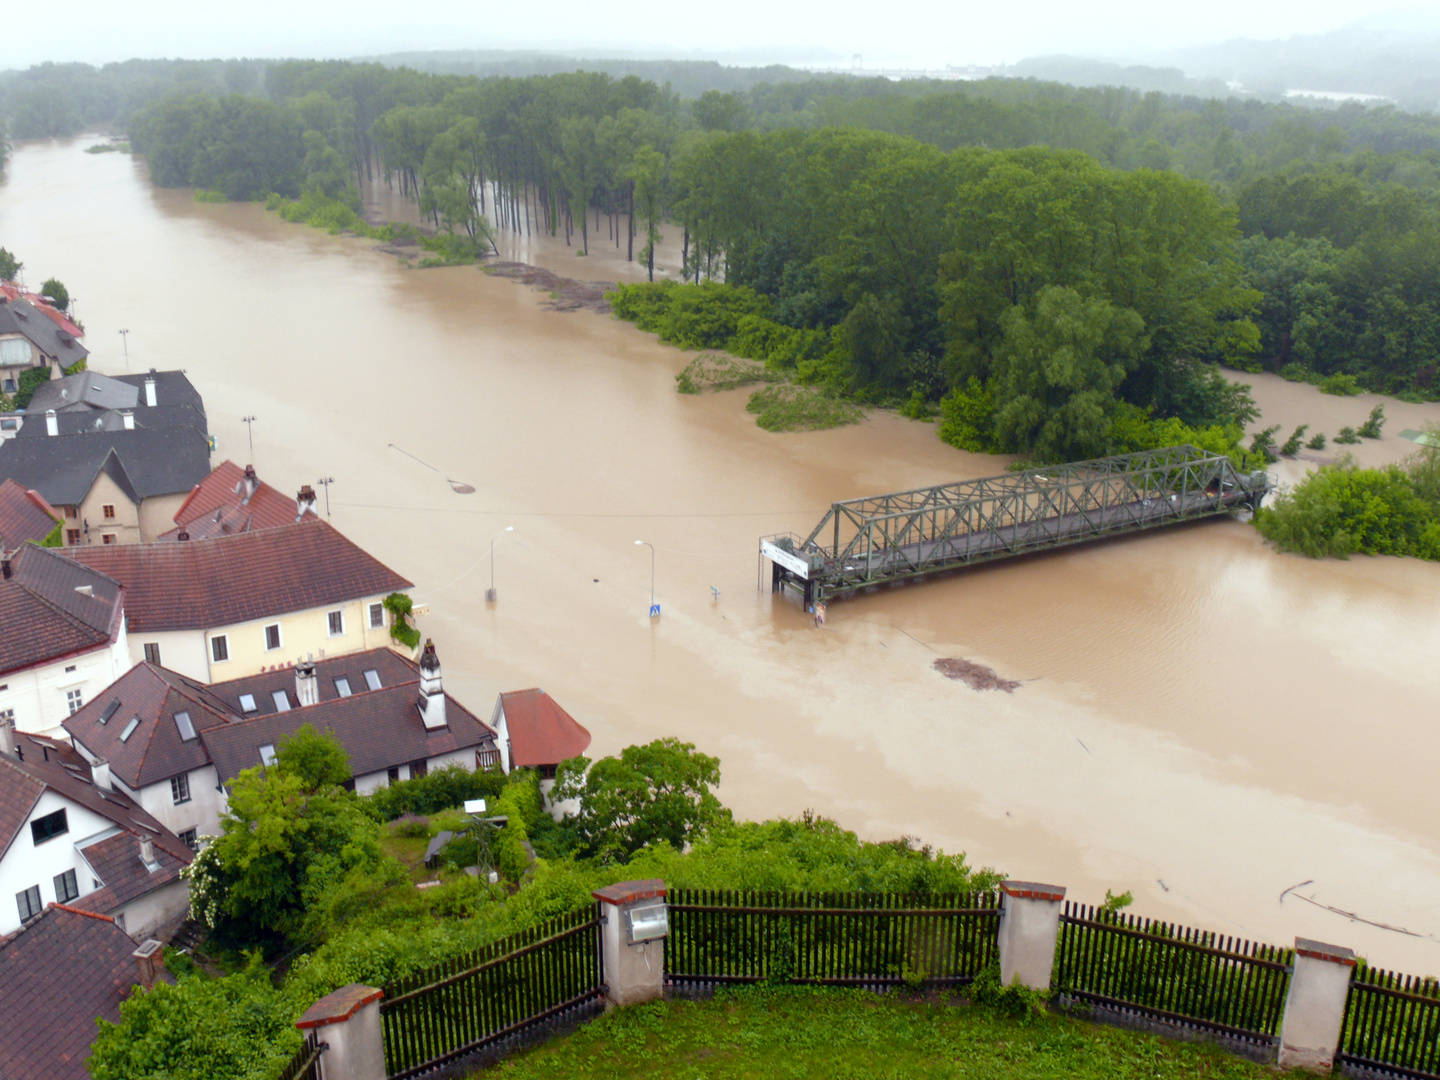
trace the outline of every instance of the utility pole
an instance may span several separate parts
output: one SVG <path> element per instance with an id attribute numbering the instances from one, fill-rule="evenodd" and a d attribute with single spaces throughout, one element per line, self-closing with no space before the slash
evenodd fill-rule
<path id="1" fill-rule="evenodd" d="M 316 482 L 325 488 L 327 517 L 331 516 L 329 494 L 329 485 L 334 482 L 334 477 L 323 477 Z"/>

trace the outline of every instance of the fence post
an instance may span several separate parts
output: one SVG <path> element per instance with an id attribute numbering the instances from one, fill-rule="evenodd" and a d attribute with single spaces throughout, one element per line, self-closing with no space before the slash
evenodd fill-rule
<path id="1" fill-rule="evenodd" d="M 1282 1020 L 1277 1064 L 1282 1068 L 1301 1068 L 1327 1073 L 1332 1069 L 1345 1017 L 1351 980 L 1356 964 L 1355 954 L 1349 949 L 1297 937 L 1295 944 L 1294 970 L 1290 980 Z"/>
<path id="2" fill-rule="evenodd" d="M 1008 880 L 1001 883 L 1001 912 L 998 937 L 1001 981 L 1008 987 L 1017 977 L 1023 986 L 1038 990 L 1050 989 L 1059 929 L 1061 905 L 1066 893 L 1065 887 L 1031 882 Z"/>
<path id="3" fill-rule="evenodd" d="M 664 906 L 668 888 L 661 879 L 648 879 L 614 884 L 594 892 L 595 899 L 600 901 L 602 954 L 607 1006 L 622 1006 L 663 997 L 664 953 L 664 933 L 668 931 L 668 909 Z M 654 919 L 644 920 L 644 928 L 635 919 L 641 910 L 655 915 L 657 910 L 667 915 L 658 937 Z"/>
<path id="4" fill-rule="evenodd" d="M 350 984 L 327 995 L 312 1005 L 296 1023 L 296 1027 L 307 1033 L 318 1028 L 315 1034 L 329 1045 L 320 1061 L 321 1080 L 387 1080 L 379 1002 L 384 993 L 379 989 L 359 984 Z"/>

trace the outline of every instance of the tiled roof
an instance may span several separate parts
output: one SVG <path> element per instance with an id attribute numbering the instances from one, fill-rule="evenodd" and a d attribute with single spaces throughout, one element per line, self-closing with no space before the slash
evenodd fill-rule
<path id="1" fill-rule="evenodd" d="M 56 357 L 65 366 L 71 366 L 90 352 L 71 334 L 26 300 L 0 294 L 0 334 L 21 334 L 41 349 L 47 357 Z"/>
<path id="2" fill-rule="evenodd" d="M 410 588 L 412 584 L 373 558 L 321 519 L 306 519 L 302 523 L 197 542 L 94 546 L 64 550 L 67 555 L 118 580 L 125 587 L 128 624 L 131 632 L 206 629 L 261 619 Z"/>
<path id="3" fill-rule="evenodd" d="M 352 695 L 369 689 L 363 673 L 374 670 L 382 688 L 405 684 L 417 684 L 419 677 L 418 666 L 389 648 L 377 648 L 316 661 L 315 665 L 320 704 L 338 699 L 342 696 L 337 688 L 336 679 L 344 679 Z M 212 684 L 205 688 L 230 712 L 248 719 L 272 714 L 277 711 L 272 694 L 283 689 L 292 708 L 298 706 L 294 667 L 287 667 Z M 240 699 L 242 695 L 251 695 L 256 708 L 247 711 Z"/>
<path id="4" fill-rule="evenodd" d="M 187 864 L 194 857 L 189 848 L 152 816 L 122 793 L 97 789 L 91 779 L 91 768 L 84 758 L 66 743 L 16 731 L 17 756 L 0 754 L 0 790 L 14 786 L 23 793 L 18 798 L 0 794 L 0 805 L 15 805 L 37 781 L 65 798 L 90 810 L 131 833 L 144 833 L 154 838 L 156 848 Z M 0 856 L 7 850 L 24 824 L 24 818 L 16 824 L 11 817 L 8 830 L 0 835 Z"/>
<path id="5" fill-rule="evenodd" d="M 160 540 L 176 540 L 181 531 L 186 532 L 190 541 L 293 524 L 297 521 L 297 502 L 264 481 L 259 481 L 253 494 L 247 496 L 244 488 L 245 470 L 227 459 L 219 465 L 195 488 L 174 517 L 178 527 L 160 536 Z"/>
<path id="6" fill-rule="evenodd" d="M 196 407 L 204 414 L 203 399 L 183 371 L 177 370 L 159 371 L 152 369 L 143 373 L 128 373 L 115 376 L 118 381 L 130 384 L 142 391 L 142 402 L 145 381 L 153 379 L 156 386 L 157 407 L 176 405 L 186 405 Z"/>
<path id="7" fill-rule="evenodd" d="M 139 390 L 133 385 L 96 371 L 85 371 L 47 382 L 36 389 L 27 406 L 27 414 L 44 414 L 47 410 L 68 411 L 123 409 L 134 409 L 140 398 Z"/>
<path id="8" fill-rule="evenodd" d="M 4 852 L 28 820 L 31 813 L 45 790 L 45 785 L 13 759 L 0 753 L 0 855 Z"/>
<path id="9" fill-rule="evenodd" d="M 546 693 L 538 688 L 500 694 L 510 744 L 512 765 L 520 767 L 554 765 L 583 753 L 590 745 L 591 735 Z"/>
<path id="10" fill-rule="evenodd" d="M 133 500 L 187 492 L 209 472 L 209 443 L 205 433 L 189 425 L 155 429 L 107 430 L 51 436 L 40 434 L 45 430 L 44 417 L 31 415 L 22 429 L 23 437 L 7 441 L 0 455 L 0 479 L 10 478 L 41 493 L 54 506 L 78 506 L 104 468 Z"/>
<path id="11" fill-rule="evenodd" d="M 118 631 L 123 611 L 123 599 L 119 585 L 110 577 L 61 556 L 60 549 L 49 549 L 27 544 L 9 560 L 10 576 L 0 580 L 0 675 L 107 645 Z"/>
<path id="12" fill-rule="evenodd" d="M 42 496 L 11 479 L 0 482 L 0 551 L 15 549 L 27 541 L 42 542 L 54 529 L 60 516 Z"/>
<path id="13" fill-rule="evenodd" d="M 124 905 L 157 889 L 179 880 L 181 869 L 189 862 L 155 846 L 153 854 L 156 870 L 149 870 L 141 859 L 139 837 L 131 832 L 120 832 L 80 849 L 85 860 L 102 882 L 104 887 L 72 902 L 72 906 L 88 911 L 111 914 Z"/>
<path id="14" fill-rule="evenodd" d="M 202 685 L 165 668 L 142 661 L 62 723 L 67 733 L 92 756 L 109 761 L 112 773 L 133 791 L 210 763 L 202 732 L 233 720 L 232 712 Z M 182 737 L 174 716 L 186 712 L 198 737 L 187 740 Z M 122 740 L 132 720 L 139 722 Z"/>
<path id="15" fill-rule="evenodd" d="M 98 410 L 83 408 L 77 411 L 57 413 L 55 418 L 58 436 L 126 431 L 126 416 L 119 410 Z M 203 411 L 187 404 L 149 408 L 129 413 L 133 427 L 148 430 L 189 427 L 206 434 L 206 419 Z M 33 408 L 25 413 L 25 422 L 17 433 L 20 440 L 50 438 L 48 431 L 48 417 Z"/>
<path id="16" fill-rule="evenodd" d="M 136 943 L 108 917 L 80 912 L 69 906 L 50 905 L 40 917 L 0 946 L 0 1017 L 0 1075 L 7 1080 L 90 1080 L 84 1062 L 98 1031 L 96 1018 L 118 1023 L 120 1006 L 137 981 Z M 168 982 L 174 981 L 167 973 L 161 976 Z"/>
<path id="17" fill-rule="evenodd" d="M 494 731 L 446 694 L 446 728 L 427 732 L 418 710 L 419 676 L 415 667 L 395 657 L 409 674 L 408 681 L 390 684 L 381 673 L 381 689 L 368 691 L 362 672 L 368 668 L 378 672 L 398 670 L 384 654 L 395 655 L 387 650 L 375 650 L 318 664 L 322 695 L 321 703 L 302 708 L 296 704 L 294 670 L 269 673 L 210 688 L 229 702 L 241 692 L 254 693 L 257 705 L 263 703 L 269 713 L 244 722 L 211 729 L 203 735 L 222 782 L 228 782 L 244 770 L 261 764 L 260 747 L 277 745 L 307 723 L 320 731 L 329 731 L 345 747 L 353 775 L 361 776 L 422 759 L 470 748 L 494 748 Z M 285 690 L 293 708 L 276 714 L 269 693 L 274 690 Z M 336 697 L 333 678 L 342 673 L 350 679 L 351 697 Z"/>
<path id="18" fill-rule="evenodd" d="M 63 313 L 44 300 L 42 295 L 25 289 L 13 282 L 0 281 L 0 295 L 13 299 L 23 299 L 49 318 L 62 330 L 77 338 L 84 338 L 84 330 Z"/>

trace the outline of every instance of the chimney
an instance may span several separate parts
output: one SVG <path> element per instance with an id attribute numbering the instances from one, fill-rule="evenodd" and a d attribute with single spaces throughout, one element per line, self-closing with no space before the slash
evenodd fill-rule
<path id="1" fill-rule="evenodd" d="M 319 704 L 319 681 L 313 659 L 308 659 L 304 662 L 298 663 L 295 667 L 296 695 L 300 708 Z"/>
<path id="2" fill-rule="evenodd" d="M 154 369 L 151 369 L 151 374 L 146 377 L 144 381 L 145 402 L 148 407 L 155 407 L 157 403 L 156 391 L 154 373 Z"/>
<path id="3" fill-rule="evenodd" d="M 139 839 L 139 848 L 140 858 L 148 872 L 152 873 L 158 870 L 159 866 L 155 859 L 153 838 L 143 833 Z"/>
<path id="4" fill-rule="evenodd" d="M 46 411 L 46 428 L 47 436 L 58 436 L 58 422 L 55 410 L 50 409 Z"/>
<path id="5" fill-rule="evenodd" d="M 13 720 L 7 717 L 0 720 L 0 752 L 16 755 L 17 759 L 21 757 L 14 735 Z"/>
<path id="6" fill-rule="evenodd" d="M 425 728 L 432 731 L 447 727 L 445 699 L 442 686 L 440 663 L 431 639 L 427 639 L 420 661 L 421 678 L 418 705 Z"/>
<path id="7" fill-rule="evenodd" d="M 153 987 L 159 981 L 166 970 L 164 963 L 162 943 L 153 938 L 147 940 L 132 953 L 137 963 L 137 983 L 148 989 Z"/>
<path id="8" fill-rule="evenodd" d="M 122 411 L 121 415 L 124 430 L 134 430 L 135 426 L 134 413 L 129 411 Z"/>
<path id="9" fill-rule="evenodd" d="M 11 560 L 11 555 L 6 553 L 0 547 L 0 580 L 10 580 L 13 575 Z"/>
<path id="10" fill-rule="evenodd" d="M 113 790 L 110 765 L 107 759 L 98 758 L 91 762 L 92 780 L 96 788 L 103 791 Z"/>
<path id="11" fill-rule="evenodd" d="M 247 504 L 254 495 L 258 487 L 259 482 L 257 473 L 252 465 L 246 465 L 244 472 L 243 486 L 244 492 L 244 496 L 242 499 L 242 505 Z"/>
<path id="12" fill-rule="evenodd" d="M 310 485 L 306 484 L 302 486 L 296 496 L 297 512 L 296 522 L 300 521 L 307 512 L 314 512 L 317 496 Z"/>
<path id="13" fill-rule="evenodd" d="M 189 541 L 191 538 L 187 530 L 181 529 L 176 538 L 179 542 Z"/>

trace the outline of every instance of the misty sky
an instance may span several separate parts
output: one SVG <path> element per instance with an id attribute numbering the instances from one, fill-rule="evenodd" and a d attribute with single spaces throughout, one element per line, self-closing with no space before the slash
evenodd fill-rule
<path id="1" fill-rule="evenodd" d="M 636 49 L 683 57 L 700 53 L 744 53 L 746 62 L 802 53 L 846 63 L 859 52 L 867 63 L 994 64 L 1048 52 L 1114 56 L 1243 37 L 1268 38 L 1329 31 L 1396 5 L 1355 0 L 1209 0 L 1205 3 L 1176 3 L 1171 0 L 1009 0 L 891 0 L 882 4 L 867 0 L 727 0 L 720 4 L 662 2 L 658 0 L 549 0 L 545 3 L 500 4 L 461 0 L 315 2 L 311 0 L 249 0 L 238 5 L 167 0 L 74 0 L 65 4 L 9 4 L 0 37 L 0 70 L 46 61 L 80 60 L 95 63 L 134 57 L 349 56 L 406 50 L 493 48 Z"/>

